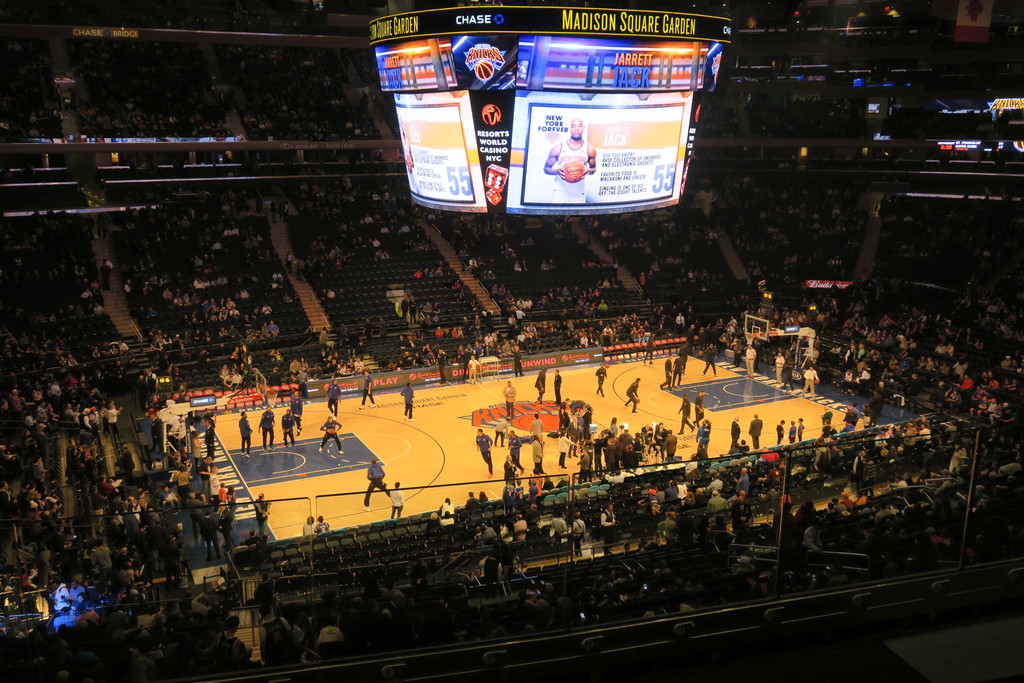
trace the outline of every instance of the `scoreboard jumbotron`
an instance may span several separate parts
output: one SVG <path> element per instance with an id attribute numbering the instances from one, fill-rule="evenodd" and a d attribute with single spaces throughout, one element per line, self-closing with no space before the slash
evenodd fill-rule
<path id="1" fill-rule="evenodd" d="M 432 10 L 381 17 L 369 25 L 382 91 L 393 93 L 410 187 L 414 201 L 432 208 L 468 212 L 571 215 L 621 213 L 677 204 L 683 187 L 699 109 L 693 105 L 695 92 L 713 89 L 731 29 L 726 17 L 665 12 L 584 8 L 488 6 Z"/>

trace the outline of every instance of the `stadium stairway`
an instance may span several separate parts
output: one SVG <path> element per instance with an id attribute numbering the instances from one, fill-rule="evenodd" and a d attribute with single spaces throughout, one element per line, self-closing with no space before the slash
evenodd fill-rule
<path id="1" fill-rule="evenodd" d="M 97 269 L 101 269 L 104 261 L 108 259 L 113 266 L 110 275 L 110 289 L 103 291 L 103 308 L 121 337 L 137 341 L 141 338 L 138 328 L 131 318 L 127 301 L 123 287 L 123 283 L 117 258 L 111 239 L 109 236 L 93 239 L 91 243 Z M 96 220 L 104 220 L 102 213 Z"/>
<path id="2" fill-rule="evenodd" d="M 987 285 L 990 290 L 996 287 L 999 282 L 1011 274 L 1024 259 L 1024 248 L 1018 250 L 1004 261 L 995 271 L 992 275 Z"/>
<path id="3" fill-rule="evenodd" d="M 446 262 L 459 277 L 461 282 L 486 309 L 496 316 L 500 316 L 501 310 L 491 296 L 488 290 L 465 266 L 452 246 L 441 234 L 438 229 L 421 220 L 419 224 L 426 234 L 438 248 Z"/>
<path id="4" fill-rule="evenodd" d="M 750 120 L 749 111 L 744 106 L 738 106 L 735 108 L 740 134 L 745 137 L 754 137 L 753 132 L 753 127 Z"/>
<path id="5" fill-rule="evenodd" d="M 600 242 L 591 238 L 578 220 L 571 220 L 569 223 L 573 232 L 579 239 L 581 243 L 585 245 L 605 264 L 613 265 L 615 260 Z M 624 265 L 619 264 L 617 268 L 616 277 L 626 290 L 638 294 L 642 293 L 642 288 L 632 273 Z"/>
<path id="6" fill-rule="evenodd" d="M 297 270 L 290 272 L 286 268 L 284 273 L 298 296 L 307 318 L 315 329 L 319 330 L 324 328 L 331 329 L 331 322 L 315 294 L 313 289 L 306 280 L 299 275 Z M 291 244 L 287 223 L 283 222 L 268 222 L 272 246 L 282 264 L 287 263 L 287 257 L 289 253 L 294 254 Z M 289 214 L 295 213 L 293 207 L 289 206 Z"/>
<path id="7" fill-rule="evenodd" d="M 871 277 L 877 254 L 881 235 L 882 221 L 878 214 L 878 208 L 886 193 L 880 192 L 864 191 L 858 201 L 858 208 L 868 213 L 870 217 L 865 227 L 865 231 L 861 247 L 852 277 L 854 282 L 861 282 Z"/>
<path id="8" fill-rule="evenodd" d="M 717 241 L 724 258 L 735 278 L 741 281 L 749 281 L 749 275 L 739 255 L 736 251 L 728 234 L 723 230 L 719 229 L 717 232 Z"/>

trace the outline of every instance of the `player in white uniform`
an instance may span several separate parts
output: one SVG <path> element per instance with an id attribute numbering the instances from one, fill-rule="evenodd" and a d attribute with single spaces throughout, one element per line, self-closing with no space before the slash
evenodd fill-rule
<path id="1" fill-rule="evenodd" d="M 567 182 L 564 178 L 563 165 L 572 162 L 582 162 L 587 170 L 587 176 L 596 172 L 596 149 L 584 138 L 585 125 L 582 119 L 576 117 L 569 123 L 570 136 L 552 146 L 544 167 L 544 172 L 549 175 L 556 176 L 553 180 L 553 203 L 585 203 L 585 178 L 575 183 Z"/>

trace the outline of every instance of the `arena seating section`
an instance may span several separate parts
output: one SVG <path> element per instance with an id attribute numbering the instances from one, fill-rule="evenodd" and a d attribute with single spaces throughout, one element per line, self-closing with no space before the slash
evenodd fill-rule
<path id="1" fill-rule="evenodd" d="M 858 208 L 862 188 L 827 180 L 808 180 L 781 182 L 769 182 L 748 178 L 724 180 L 724 187 L 715 189 L 721 204 L 721 223 L 728 226 L 729 235 L 752 280 L 760 280 L 766 277 L 795 280 L 814 279 L 850 280 L 863 238 L 868 215 Z"/>
<path id="2" fill-rule="evenodd" d="M 297 139 L 322 140 L 379 139 L 379 133 L 367 107 L 366 95 L 360 95 L 360 100 L 350 103 L 346 96 L 348 77 L 348 61 L 342 59 L 338 50 L 292 47 L 228 46 L 218 45 L 215 50 L 224 77 L 235 88 L 236 96 L 249 139 Z"/>
<path id="3" fill-rule="evenodd" d="M 3 639 L 5 680 L 83 680 L 130 680 L 132 653 L 158 648 L 176 675 L 220 675 L 249 668 L 220 661 L 213 644 L 228 614 L 249 614 L 268 603 L 289 619 L 301 644 L 286 663 L 522 636 L 721 608 L 1023 557 L 1019 381 L 1024 368 L 1024 244 L 1019 179 L 995 171 L 1024 167 L 1008 155 L 966 157 L 926 147 L 903 158 L 852 159 L 850 149 L 813 149 L 816 139 L 973 138 L 1013 133 L 1021 115 L 935 114 L 916 96 L 878 121 L 866 112 L 867 97 L 836 97 L 830 86 L 908 84 L 930 90 L 1021 86 L 1018 64 L 943 58 L 951 39 L 931 26 L 855 31 L 794 31 L 769 23 L 736 33 L 736 46 L 801 47 L 798 57 L 745 56 L 722 77 L 751 89 L 709 97 L 699 127 L 709 140 L 751 139 L 750 149 L 726 144 L 698 149 L 678 210 L 564 220 L 458 217 L 413 206 L 402 174 L 374 151 L 244 155 L 217 164 L 153 154 L 147 164 L 113 160 L 86 180 L 70 159 L 10 160 L 1 174 L 0 351 L 0 489 L 0 599 L 3 614 L 31 614 L 60 580 L 85 579 L 90 601 L 103 605 L 95 625 L 53 632 L 16 619 L 4 623 L 25 637 Z M 430 512 L 239 548 L 229 555 L 222 589 L 177 588 L 202 545 L 150 462 L 151 449 L 134 418 L 153 405 L 157 374 L 172 379 L 160 398 L 231 392 L 222 376 L 243 366 L 244 344 L 255 365 L 292 390 L 295 360 L 309 379 L 432 363 L 438 346 L 459 362 L 470 354 L 507 355 L 514 340 L 529 352 L 603 343 L 636 351 L 647 334 L 742 349 L 742 313 L 757 311 L 762 278 L 778 290 L 772 321 L 812 325 L 819 333 L 819 374 L 858 409 L 879 391 L 891 407 L 927 417 L 795 446 L 780 456 L 727 454 L 721 426 L 707 458 L 662 464 L 657 447 L 640 440 L 644 467 L 521 481 L 510 497 L 456 508 L 454 525 L 445 526 Z M 46 40 L 7 38 L 0 54 L 0 143 L 61 135 L 61 107 L 78 112 L 83 135 L 107 137 L 226 137 L 236 111 L 249 139 L 394 140 L 394 113 L 382 112 L 369 50 L 68 39 L 77 96 L 60 102 Z M 45 0 L 0 6 L 0 21 L 318 33 L 313 7 L 284 9 L 252 1 L 185 0 L 156 13 L 123 0 L 81 0 L 71 22 L 68 3 Z M 92 240 L 111 243 L 139 338 L 122 338 L 113 326 Z M 872 280 L 821 293 L 799 287 L 804 279 L 849 281 L 872 228 L 881 229 Z M 106 201 L 148 205 L 93 218 L 58 210 L 87 205 L 80 186 L 106 182 Z M 570 539 L 551 534 L 553 517 L 578 510 L 590 532 L 573 559 Z M 295 290 L 308 284 L 332 325 L 325 345 Z M 895 44 L 928 47 L 935 68 L 881 54 Z M 461 278 L 480 280 L 502 311 L 492 318 Z M 318 645 L 319 628 L 335 621 L 344 635 L 342 646 Z M 417 493 L 460 500 L 475 483 Z M 600 513 L 611 503 L 618 518 L 615 534 L 601 533 Z M 1021 34 L 992 35 L 992 46 L 1020 49 Z M 856 64 L 834 56 L 829 48 L 868 51 Z M 154 460 L 171 469 L 188 461 L 172 452 Z M 120 431 L 104 426 L 112 405 L 121 410 Z M 755 146 L 760 138 L 793 139 L 794 146 Z M 459 261 L 449 263 L 434 237 L 453 246 Z M 736 491 L 743 467 L 752 482 L 745 498 Z M 396 301 L 411 296 L 410 317 L 396 315 Z M 976 171 L 985 179 L 919 171 Z M 688 330 L 674 328 L 676 313 L 685 314 Z M 291 263 L 275 245 L 290 241 Z M 716 488 L 727 505 L 707 504 Z M 671 481 L 687 486 L 677 500 Z M 873 224 L 864 206 L 880 208 Z"/>
<path id="4" fill-rule="evenodd" d="M 509 220 L 503 227 L 491 232 L 485 219 L 466 221 L 446 217 L 437 223 L 463 259 L 475 263 L 474 274 L 491 289 L 491 296 L 506 310 L 510 310 L 520 302 L 530 301 L 529 310 L 541 312 L 547 316 L 563 311 L 576 318 L 613 317 L 628 311 L 638 303 L 637 298 L 626 290 L 618 280 L 615 268 L 601 262 L 565 223 L 557 226 L 551 221 L 535 222 L 528 227 L 524 221 Z"/>
<path id="5" fill-rule="evenodd" d="M 61 127 L 48 47 L 43 40 L 23 39 L 7 39 L 0 55 L 0 142 L 16 142 L 25 139 L 54 138 L 61 136 Z"/>
<path id="6" fill-rule="evenodd" d="M 142 209 L 128 214 L 114 236 L 124 277 L 132 290 L 127 293 L 131 307 L 147 330 L 158 331 L 169 337 L 180 336 L 189 343 L 211 343 L 224 336 L 240 339 L 251 331 L 266 337 L 266 327 L 273 321 L 282 334 L 302 333 L 309 325 L 294 292 L 284 275 L 284 267 L 270 245 L 269 229 L 266 218 L 250 209 L 252 198 L 244 196 L 224 198 L 235 205 L 220 206 L 216 201 L 189 209 Z M 181 239 L 186 230 L 192 239 Z"/>
<path id="7" fill-rule="evenodd" d="M 879 275 L 890 276 L 898 275 L 912 281 L 929 282 L 956 287 L 972 285 L 984 287 L 1000 265 L 1002 256 L 1011 254 L 1024 245 L 1024 239 L 1017 230 L 1007 228 L 1024 224 L 1024 208 L 1019 201 L 998 195 L 992 198 L 965 199 L 953 196 L 937 197 L 889 196 L 880 210 L 884 221 L 880 249 L 888 256 L 879 269 Z"/>
<path id="8" fill-rule="evenodd" d="M 96 265 L 90 257 L 91 248 L 87 223 L 81 216 L 54 214 L 2 219 L 1 226 L 4 248 L 0 255 L 0 269 L 5 274 L 0 283 L 0 298 L 4 303 L 4 326 L 8 335 L 8 352 L 4 354 L 2 364 L 7 374 L 84 363 L 107 351 L 109 343 L 118 337 L 103 308 L 104 298 Z"/>
<path id="9" fill-rule="evenodd" d="M 225 136 L 230 134 L 224 120 L 225 104 L 218 101 L 203 53 L 196 44 L 101 41 L 89 42 L 73 41 L 69 43 L 76 76 L 89 91 L 88 104 L 79 103 L 82 134 L 88 137 L 198 137 Z"/>
<path id="10" fill-rule="evenodd" d="M 463 293 L 458 278 L 411 211 L 403 207 L 408 201 L 408 190 L 395 183 L 346 188 L 341 182 L 312 182 L 301 185 L 292 200 L 299 214 L 288 218 L 297 258 L 304 262 L 304 272 L 332 321 L 346 330 L 340 337 L 345 341 L 354 335 L 360 339 L 362 349 L 371 353 L 381 367 L 401 362 L 405 351 L 397 340 L 381 332 L 407 331 L 408 325 L 396 315 L 395 300 L 388 294 L 413 297 L 416 312 L 429 303 L 429 312 L 417 314 L 417 325 L 430 336 L 438 327 L 448 331 L 474 315 L 474 309 Z M 363 334 L 367 325 L 371 335 Z"/>

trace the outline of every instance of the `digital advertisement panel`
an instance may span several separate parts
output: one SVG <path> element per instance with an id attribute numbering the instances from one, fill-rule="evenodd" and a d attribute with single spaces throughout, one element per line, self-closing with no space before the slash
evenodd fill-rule
<path id="1" fill-rule="evenodd" d="M 492 6 L 474 2 L 472 6 L 416 11 L 375 18 L 369 22 L 370 44 L 441 35 L 485 34 L 518 34 L 565 35 L 577 37 L 604 37 L 651 38 L 673 40 L 730 41 L 731 27 L 728 17 L 660 11 L 573 7 L 546 7 L 532 3 L 528 6 Z"/>
<path id="2" fill-rule="evenodd" d="M 428 207 L 469 212 L 486 212 L 485 193 L 474 131 L 473 115 L 468 91 L 454 92 L 418 94 L 396 94 L 395 99 L 402 145 L 412 197 L 418 202 Z"/>
<path id="3" fill-rule="evenodd" d="M 473 90 L 506 90 L 515 88 L 516 69 L 518 50 L 518 36 L 454 36 L 452 40 L 451 50 L 459 88 Z"/>
<path id="4" fill-rule="evenodd" d="M 524 36 L 520 40 L 516 87 L 529 90 L 559 89 L 566 90 L 693 90 L 698 87 L 702 49 L 702 43 L 547 36 Z"/>
<path id="5" fill-rule="evenodd" d="M 507 213 L 584 215 L 645 210 L 678 203 L 684 170 L 692 93 L 611 94 L 535 92 L 518 92 L 516 98 L 507 204 Z"/>
<path id="6" fill-rule="evenodd" d="M 479 157 L 484 176 L 483 180 L 488 211 L 495 213 L 505 213 L 512 140 L 512 128 L 514 116 L 515 95 L 513 91 L 502 90 L 498 91 L 475 91 L 471 93 Z"/>
<path id="7" fill-rule="evenodd" d="M 706 48 L 706 52 L 703 56 L 704 68 L 702 72 L 703 76 L 698 86 L 702 89 L 711 92 L 715 89 L 723 54 L 723 47 L 722 43 L 715 42 Z"/>
<path id="8" fill-rule="evenodd" d="M 375 54 L 380 84 L 382 91 L 413 91 L 448 90 L 456 88 L 456 82 L 451 44 L 448 38 L 437 38 L 423 39 L 376 47 Z"/>

